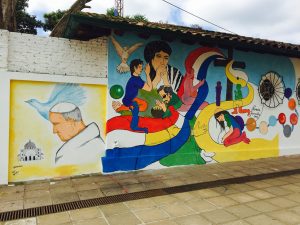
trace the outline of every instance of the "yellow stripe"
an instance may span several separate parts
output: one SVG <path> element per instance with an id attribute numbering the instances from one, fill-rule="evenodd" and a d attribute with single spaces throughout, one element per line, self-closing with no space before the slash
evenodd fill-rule
<path id="1" fill-rule="evenodd" d="M 146 134 L 146 138 L 145 143 L 146 146 L 152 146 L 163 143 L 169 140 L 178 134 L 180 130 L 177 126 L 174 125 L 168 128 L 168 129 L 153 133 L 150 133 Z"/>

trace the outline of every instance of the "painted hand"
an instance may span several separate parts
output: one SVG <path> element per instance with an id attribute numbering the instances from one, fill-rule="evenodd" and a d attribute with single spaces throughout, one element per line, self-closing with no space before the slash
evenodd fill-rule
<path id="1" fill-rule="evenodd" d="M 112 108 L 116 111 L 122 104 L 121 103 L 117 101 L 113 101 L 112 104 Z"/>
<path id="2" fill-rule="evenodd" d="M 165 113 L 166 111 L 166 107 L 165 103 L 161 102 L 158 100 L 156 100 L 156 105 L 161 108 Z"/>

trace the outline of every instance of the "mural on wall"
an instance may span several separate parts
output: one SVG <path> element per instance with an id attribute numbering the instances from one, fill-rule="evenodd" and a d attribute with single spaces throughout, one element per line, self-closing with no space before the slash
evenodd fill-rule
<path id="1" fill-rule="evenodd" d="M 59 177 L 89 173 L 101 172 L 102 169 L 100 157 L 104 155 L 104 141 L 106 113 L 105 100 L 106 102 L 106 86 L 102 85 L 92 85 L 64 83 L 58 83 L 27 81 L 19 81 L 15 80 L 11 82 L 11 109 L 10 122 L 9 181 L 14 182 L 42 178 Z"/>
<path id="2" fill-rule="evenodd" d="M 178 41 L 168 43 L 155 36 L 146 39 L 142 39 L 132 33 L 121 36 L 111 36 L 111 42 L 109 46 L 109 74 L 108 79 L 109 85 L 106 153 L 102 158 L 103 172 L 123 171 L 174 166 L 178 165 L 201 164 L 278 156 L 291 153 L 286 143 L 297 137 L 293 134 L 298 127 L 298 115 L 296 96 L 299 100 L 296 84 L 295 64 L 287 57 L 236 51 L 230 54 L 226 49 L 187 45 Z M 120 46 L 133 46 L 139 44 L 126 59 L 129 65 L 129 71 L 123 73 L 122 77 L 118 75 L 120 71 L 118 56 L 120 52 L 116 44 Z"/>

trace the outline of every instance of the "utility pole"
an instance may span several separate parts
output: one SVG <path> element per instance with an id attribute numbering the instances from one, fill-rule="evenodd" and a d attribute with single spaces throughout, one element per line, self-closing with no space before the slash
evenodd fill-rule
<path id="1" fill-rule="evenodd" d="M 117 12 L 118 16 L 119 16 L 123 17 L 124 15 L 124 0 L 115 0 L 115 11 Z"/>

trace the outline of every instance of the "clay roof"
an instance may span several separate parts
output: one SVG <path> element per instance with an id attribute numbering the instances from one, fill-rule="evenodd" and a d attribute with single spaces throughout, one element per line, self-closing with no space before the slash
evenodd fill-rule
<path id="1" fill-rule="evenodd" d="M 204 30 L 200 28 L 187 27 L 164 23 L 148 22 L 141 22 L 131 19 L 121 17 L 109 16 L 101 14 L 82 12 L 79 12 L 69 15 L 67 22 L 65 21 L 64 27 L 56 27 L 60 32 L 54 29 L 52 32 L 51 36 L 65 37 L 66 38 L 86 40 L 110 34 L 112 30 L 122 33 L 128 31 L 137 31 L 141 36 L 146 38 L 153 34 L 160 35 L 166 39 L 180 38 L 183 42 L 193 44 L 198 43 L 203 45 L 207 45 L 225 47 L 229 47 L 249 51 L 253 51 L 263 53 L 277 54 L 300 58 L 300 45 L 250 37 L 243 36 L 235 34 L 219 32 Z"/>

